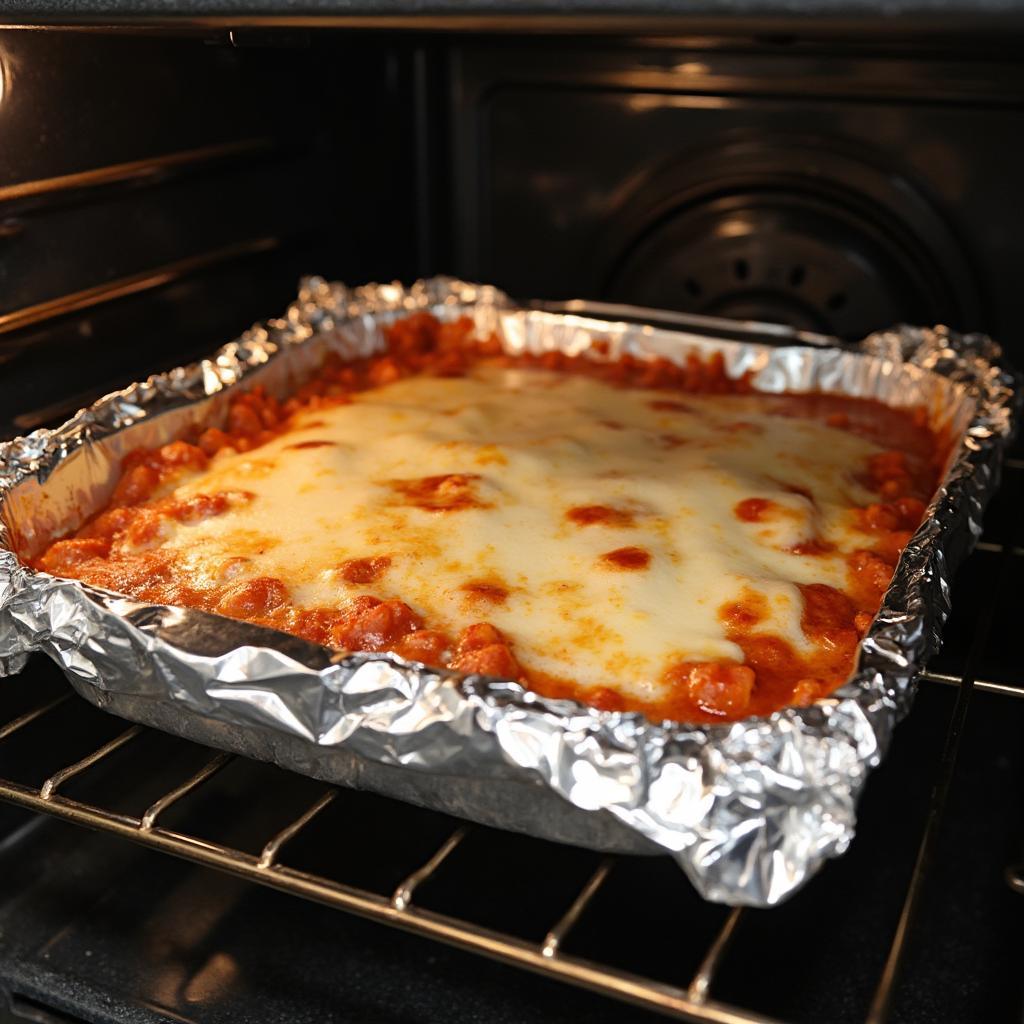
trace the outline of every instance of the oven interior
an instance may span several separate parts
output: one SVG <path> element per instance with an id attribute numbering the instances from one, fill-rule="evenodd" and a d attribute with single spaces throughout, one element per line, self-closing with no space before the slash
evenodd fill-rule
<path id="1" fill-rule="evenodd" d="M 56 423 L 111 388 L 209 352 L 256 320 L 281 313 L 307 272 L 356 283 L 445 273 L 491 282 L 524 299 L 580 297 L 789 324 L 852 338 L 895 322 L 936 323 L 993 333 L 1020 364 L 1018 277 L 1024 222 L 1013 174 L 1024 136 L 1024 69 L 1010 39 L 781 34 L 671 35 L 416 31 L 412 24 L 383 31 L 267 25 L 0 30 L 0 416 L 6 437 Z M 134 1022 L 655 1020 L 657 1013 L 703 1021 L 991 1021 L 1020 1017 L 1022 724 L 1020 495 L 1024 458 L 1011 456 L 977 551 L 958 576 L 944 650 L 923 679 L 915 707 L 866 790 L 855 844 L 787 905 L 765 912 L 705 905 L 668 859 L 600 856 L 459 822 L 368 794 L 339 790 L 117 721 L 71 697 L 58 669 L 39 658 L 0 687 L 0 982 L 9 1020 Z"/>

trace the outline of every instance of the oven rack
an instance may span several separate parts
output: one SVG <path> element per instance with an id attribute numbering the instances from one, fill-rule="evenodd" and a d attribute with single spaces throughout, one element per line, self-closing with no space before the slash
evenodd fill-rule
<path id="1" fill-rule="evenodd" d="M 285 860 L 288 845 L 345 791 L 329 785 L 313 803 L 297 810 L 291 823 L 268 837 L 257 854 L 162 826 L 161 819 L 170 808 L 201 787 L 238 757 L 209 750 L 209 757 L 197 771 L 158 798 L 139 816 L 119 813 L 63 795 L 62 788 L 151 730 L 134 724 L 82 758 L 52 773 L 38 788 L 0 778 L 0 800 L 85 827 L 120 836 L 147 847 L 266 886 L 404 930 L 682 1020 L 723 1024 L 782 1024 L 776 1018 L 718 1001 L 712 995 L 716 974 L 747 911 L 734 907 L 717 933 L 710 935 L 702 961 L 685 988 L 564 953 L 563 942 L 615 868 L 617 857 L 604 857 L 580 890 L 567 893 L 564 905 L 552 909 L 551 925 L 541 942 L 535 943 L 416 905 L 416 892 L 435 875 L 475 826 L 464 824 L 455 828 L 428 859 L 414 866 L 389 896 L 290 867 Z M 921 880 L 926 869 L 930 840 L 945 796 L 942 772 L 902 913 L 866 1022 L 877 1024 L 887 1019 L 888 1006 L 905 948 Z M 1024 691 L 997 682 L 926 672 L 921 679 L 934 686 L 958 686 L 963 699 L 972 688 L 1004 695 L 1024 696 Z M 0 743 L 72 699 L 71 691 L 39 705 L 0 726 Z M 1007 878 L 1012 887 L 1024 892 L 1024 882 L 1011 871 Z M 966 700 L 958 699 L 950 732 L 955 738 L 957 717 Z"/>

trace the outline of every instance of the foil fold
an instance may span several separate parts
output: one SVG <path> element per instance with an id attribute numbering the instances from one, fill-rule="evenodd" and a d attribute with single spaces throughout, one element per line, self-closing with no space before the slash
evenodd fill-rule
<path id="1" fill-rule="evenodd" d="M 735 905 L 769 906 L 791 895 L 829 858 L 842 854 L 853 838 L 857 797 L 913 697 L 915 675 L 939 646 L 954 570 L 980 535 L 982 511 L 998 483 L 1001 456 L 1013 430 L 1019 383 L 990 338 L 940 328 L 901 327 L 878 333 L 854 347 L 798 345 L 798 336 L 774 325 L 763 330 L 764 343 L 724 341 L 694 327 L 666 329 L 587 316 L 518 307 L 495 288 L 439 278 L 406 288 L 396 284 L 351 288 L 313 278 L 303 282 L 298 299 L 282 319 L 255 327 L 205 361 L 155 376 L 106 397 L 58 428 L 0 444 L 0 673 L 18 672 L 31 651 L 43 651 L 61 665 L 75 686 L 101 705 L 129 695 L 239 730 L 257 728 L 305 745 L 311 756 L 334 752 L 367 765 L 438 776 L 441 787 L 512 781 L 552 791 L 586 815 L 610 815 L 651 849 L 670 852 L 705 898 Z M 833 390 L 903 405 L 922 405 L 956 443 L 940 489 L 904 554 L 848 684 L 815 705 L 721 726 L 685 726 L 545 699 L 511 683 L 424 668 L 388 654 L 343 655 L 274 631 L 191 610 L 150 605 L 25 568 L 14 550 L 32 553 L 51 535 L 71 529 L 108 498 L 122 454 L 136 446 L 165 443 L 193 423 L 218 421 L 230 388 L 258 380 L 283 394 L 314 366 L 327 346 L 349 356 L 365 355 L 382 344 L 381 326 L 422 308 L 443 318 L 470 315 L 481 334 L 496 332 L 507 350 L 586 352 L 600 339 L 611 358 L 626 352 L 643 357 L 722 351 L 730 374 L 752 371 L 761 390 Z"/>

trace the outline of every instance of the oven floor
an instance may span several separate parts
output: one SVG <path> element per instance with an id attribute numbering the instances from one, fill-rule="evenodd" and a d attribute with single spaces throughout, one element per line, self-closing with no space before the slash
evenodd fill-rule
<path id="1" fill-rule="evenodd" d="M 0 812 L 0 980 L 18 1020 L 230 1024 L 374 1021 L 382 1024 L 654 1021 L 648 1013 L 137 847 L 127 842 L 5 807 Z M 862 1021 L 898 917 L 955 691 L 934 684 L 922 690 L 913 714 L 898 731 L 890 757 L 870 782 L 862 807 L 861 833 L 849 851 L 790 903 L 746 917 L 715 986 L 714 997 L 791 1021 Z M 1018 1016 L 1021 901 L 1003 882 L 1004 868 L 1020 859 L 1021 730 L 1024 700 L 975 693 L 935 863 L 892 1017 L 905 1022 L 989 1022 Z M 566 951 L 684 984 L 724 912 L 700 902 L 668 859 L 624 858 L 571 938 Z M 528 936 L 542 935 L 593 866 L 592 855 L 483 829 L 464 845 L 423 892 L 422 903 Z M 345 794 L 292 853 L 296 865 L 383 889 L 451 826 L 447 819 L 364 794 Z M 314 784 L 265 765 L 235 763 L 188 814 L 190 831 L 248 848 L 259 842 Z M 160 786 L 170 740 L 154 734 L 151 748 L 119 753 L 105 773 L 74 795 L 126 810 Z M 117 722 L 75 699 L 61 728 L 75 739 L 120 731 Z M 36 746 L 34 768 L 18 751 L 19 774 L 27 780 L 68 756 L 63 741 Z M 63 685 L 50 665 L 38 661 L 5 688 L 41 690 Z"/>

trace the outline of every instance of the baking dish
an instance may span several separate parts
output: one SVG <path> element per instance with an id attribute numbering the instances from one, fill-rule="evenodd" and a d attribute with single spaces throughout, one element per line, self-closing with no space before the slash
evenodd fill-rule
<path id="1" fill-rule="evenodd" d="M 0 645 L 8 671 L 16 670 L 27 650 L 42 649 L 61 662 L 79 693 L 118 714 L 326 779 L 384 792 L 472 819 L 602 849 L 672 852 L 705 897 L 727 902 L 766 906 L 793 892 L 827 857 L 843 852 L 852 837 L 856 796 L 912 698 L 914 673 L 938 644 L 948 576 L 978 534 L 981 510 L 997 481 L 999 459 L 1012 425 L 1015 379 L 998 365 L 999 351 L 988 339 L 906 328 L 872 337 L 856 353 L 774 329 L 696 322 L 684 330 L 538 310 L 517 307 L 494 289 L 445 280 L 351 290 L 312 280 L 284 319 L 253 330 L 212 358 L 111 395 L 54 432 L 42 432 L 5 445 L 2 511 L 7 543 L 25 550 L 104 503 L 121 456 L 132 448 L 169 441 L 188 424 L 215 421 L 232 386 L 257 380 L 278 389 L 310 370 L 326 347 L 363 356 L 380 343 L 380 326 L 415 309 L 429 309 L 443 319 L 468 314 L 481 334 L 496 332 L 508 351 L 578 350 L 599 342 L 616 352 L 672 357 L 684 349 L 723 353 L 730 375 L 751 371 L 761 390 L 830 390 L 930 409 L 935 425 L 959 440 L 929 515 L 905 553 L 850 683 L 817 705 L 723 726 L 685 727 L 538 698 L 515 685 L 413 667 L 390 655 L 339 655 L 283 634 L 193 611 L 148 605 L 25 569 L 10 551 L 3 552 Z"/>

